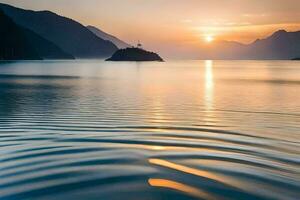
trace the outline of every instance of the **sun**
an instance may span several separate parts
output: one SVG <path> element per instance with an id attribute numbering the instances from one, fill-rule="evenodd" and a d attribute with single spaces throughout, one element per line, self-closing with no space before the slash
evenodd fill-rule
<path id="1" fill-rule="evenodd" d="M 209 35 L 205 37 L 205 40 L 207 43 L 211 43 L 214 39 L 214 37 L 210 35 Z"/>

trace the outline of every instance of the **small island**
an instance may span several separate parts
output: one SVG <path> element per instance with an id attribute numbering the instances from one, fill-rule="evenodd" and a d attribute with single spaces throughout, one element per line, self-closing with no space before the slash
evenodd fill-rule
<path id="1" fill-rule="evenodd" d="M 300 61 L 300 57 L 297 58 L 291 59 L 295 61 Z"/>
<path id="2" fill-rule="evenodd" d="M 164 60 L 156 53 L 147 51 L 141 48 L 137 47 L 133 47 L 131 48 L 121 49 L 115 52 L 110 58 L 106 59 L 106 61 L 156 61 L 163 62 Z"/>

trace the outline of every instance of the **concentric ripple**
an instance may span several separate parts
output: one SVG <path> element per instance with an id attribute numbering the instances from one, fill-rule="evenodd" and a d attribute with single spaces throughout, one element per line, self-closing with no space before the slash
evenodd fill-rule
<path id="1" fill-rule="evenodd" d="M 296 200 L 300 198 L 300 103 L 300 84 L 294 84 L 300 81 L 300 65 L 294 62 L 270 61 L 183 61 L 160 63 L 105 63 L 101 61 L 55 61 L 46 63 L 40 62 L 0 63 L 0 200 L 43 199 L 47 200 L 68 199 L 186 199 L 244 199 L 254 200 L 279 199 Z M 284 84 L 279 83 L 272 80 L 283 80 Z"/>

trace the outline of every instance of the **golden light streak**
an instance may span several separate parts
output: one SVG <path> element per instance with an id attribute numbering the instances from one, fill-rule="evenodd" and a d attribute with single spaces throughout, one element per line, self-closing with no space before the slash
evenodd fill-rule
<path id="1" fill-rule="evenodd" d="M 213 197 L 213 196 L 206 192 L 201 190 L 184 184 L 177 182 L 169 180 L 163 179 L 149 179 L 148 181 L 149 185 L 153 186 L 154 187 L 160 187 L 167 188 L 182 192 L 202 199 L 217 199 Z"/>
<path id="2" fill-rule="evenodd" d="M 212 110 L 213 106 L 214 94 L 214 84 L 213 67 L 213 62 L 212 60 L 209 60 L 205 61 L 205 94 L 204 98 L 205 96 L 204 102 L 205 100 L 205 106 L 206 110 Z"/>
<path id="3" fill-rule="evenodd" d="M 222 183 L 228 185 L 235 187 L 243 187 L 241 182 L 236 181 L 232 179 L 229 177 L 215 174 L 207 171 L 201 170 L 196 169 L 182 165 L 170 162 L 165 160 L 157 159 L 149 159 L 149 163 L 168 168 L 176 170 L 190 174 L 205 178 Z"/>
<path id="4" fill-rule="evenodd" d="M 254 182 L 256 181 L 248 182 L 244 182 L 240 180 L 235 179 L 225 175 L 219 175 L 219 174 L 197 169 L 182 165 L 160 159 L 149 159 L 149 163 L 164 167 L 182 172 L 204 178 L 224 184 L 232 187 L 237 188 L 243 191 L 249 192 L 264 193 L 264 189 L 271 190 L 275 189 L 271 185 L 270 187 L 261 189 L 256 187 L 256 186 L 261 184 L 261 182 Z M 166 182 L 169 183 L 171 182 Z"/>

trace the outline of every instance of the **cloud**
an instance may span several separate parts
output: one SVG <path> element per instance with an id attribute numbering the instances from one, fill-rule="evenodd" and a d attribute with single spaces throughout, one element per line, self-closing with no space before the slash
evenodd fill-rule
<path id="1" fill-rule="evenodd" d="M 265 17 L 269 16 L 269 14 L 265 13 L 257 14 L 245 13 L 247 14 L 242 14 L 242 17 L 250 18 Z"/>

